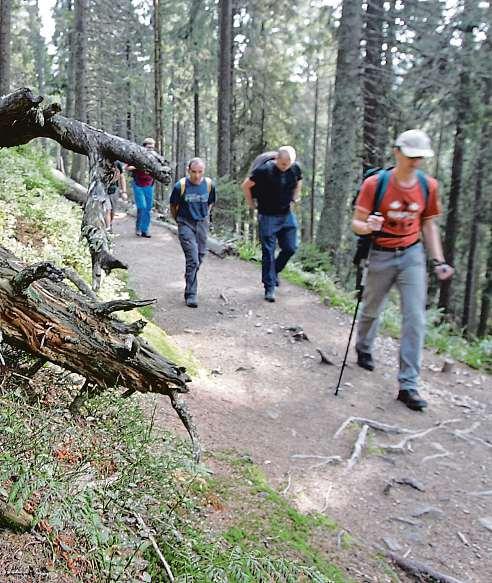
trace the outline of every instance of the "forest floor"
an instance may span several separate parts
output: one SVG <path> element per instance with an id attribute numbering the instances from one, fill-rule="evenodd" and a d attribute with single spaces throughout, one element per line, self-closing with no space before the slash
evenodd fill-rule
<path id="1" fill-rule="evenodd" d="M 194 380 L 187 398 L 205 450 L 204 463 L 221 472 L 212 454 L 227 451 L 250 457 L 266 474 L 271 483 L 303 512 L 320 511 L 335 520 L 352 538 L 371 549 L 384 548 L 429 565 L 442 572 L 471 583 L 492 582 L 492 378 L 457 363 L 452 373 L 440 372 L 444 357 L 425 351 L 421 392 L 430 404 L 426 413 L 412 412 L 395 399 L 397 389 L 398 343 L 393 338 L 380 337 L 375 353 L 377 368 L 372 374 L 357 367 L 351 349 L 341 394 L 333 395 L 350 328 L 351 318 L 323 305 L 316 295 L 282 280 L 274 305 L 263 300 L 259 266 L 232 258 L 221 259 L 209 254 L 199 274 L 199 308 L 190 310 L 183 302 L 184 259 L 177 237 L 163 226 L 154 225 L 152 239 L 135 238 L 133 218 L 120 217 L 116 225 L 115 252 L 129 264 L 129 285 L 140 298 L 158 298 L 153 317 L 183 352 L 191 351 L 200 364 L 200 372 Z M 415 438 L 395 452 L 386 448 L 400 443 L 408 434 L 395 435 L 369 429 L 363 456 L 349 469 L 348 463 L 363 423 L 351 423 L 335 438 L 338 428 L 353 416 L 418 432 Z M 349 550 L 343 560 L 356 581 L 377 581 L 363 557 Z M 158 422 L 182 432 L 166 399 L 159 401 Z M 207 517 L 216 525 L 228 524 L 228 511 L 219 507 Z M 317 348 L 321 349 L 337 366 L 321 364 Z M 295 340 L 294 333 L 301 328 L 308 339 Z M 328 463 L 331 456 L 340 456 L 342 463 Z"/>

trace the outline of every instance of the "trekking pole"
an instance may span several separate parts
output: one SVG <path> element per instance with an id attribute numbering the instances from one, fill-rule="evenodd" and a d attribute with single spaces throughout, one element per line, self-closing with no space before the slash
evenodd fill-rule
<path id="1" fill-rule="evenodd" d="M 369 256 L 373 243 L 373 236 L 371 236 L 367 258 L 365 260 L 360 281 L 357 287 L 358 291 L 357 297 L 357 301 L 355 309 L 347 345 L 338 381 L 334 395 L 337 396 L 340 388 L 341 382 L 346 365 L 347 358 L 356 321 L 358 311 L 362 298 L 368 271 L 369 263 Z M 381 213 L 375 211 L 374 215 L 381 216 Z"/>
<path id="2" fill-rule="evenodd" d="M 341 382 L 346 365 L 347 358 L 356 320 L 359 307 L 361 301 L 365 283 L 365 281 L 367 274 L 368 262 L 369 261 L 365 260 L 365 264 L 362 273 L 360 284 L 358 290 L 357 300 L 347 345 L 338 381 L 334 395 L 337 396 L 340 388 Z"/>

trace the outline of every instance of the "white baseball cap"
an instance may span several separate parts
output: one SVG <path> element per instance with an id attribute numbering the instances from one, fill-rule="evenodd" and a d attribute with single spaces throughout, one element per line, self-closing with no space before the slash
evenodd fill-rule
<path id="1" fill-rule="evenodd" d="M 413 129 L 404 132 L 399 135 L 395 143 L 395 147 L 398 147 L 404 155 L 410 158 L 414 158 L 421 157 L 426 158 L 434 156 L 434 152 L 431 147 L 431 143 L 429 138 L 426 133 L 418 129 Z"/>

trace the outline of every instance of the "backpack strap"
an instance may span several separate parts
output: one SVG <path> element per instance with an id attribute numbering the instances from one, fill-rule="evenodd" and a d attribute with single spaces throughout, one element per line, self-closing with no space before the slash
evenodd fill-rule
<path id="1" fill-rule="evenodd" d="M 376 185 L 373 213 L 378 212 L 379 209 L 390 180 L 390 170 L 382 169 L 378 174 L 377 187 Z"/>
<path id="2" fill-rule="evenodd" d="M 185 192 L 186 186 L 186 177 L 184 177 L 179 180 L 180 186 L 180 192 L 181 196 L 183 196 Z"/>
<path id="3" fill-rule="evenodd" d="M 424 200 L 425 204 L 424 207 L 424 211 L 427 206 L 429 195 L 429 186 L 428 181 L 424 172 L 420 170 L 417 170 L 416 174 L 423 194 L 424 194 Z"/>

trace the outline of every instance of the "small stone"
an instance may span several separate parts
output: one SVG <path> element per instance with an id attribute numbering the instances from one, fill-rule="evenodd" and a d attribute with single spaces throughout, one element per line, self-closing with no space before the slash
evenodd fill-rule
<path id="1" fill-rule="evenodd" d="M 424 507 L 420 507 L 415 510 L 412 514 L 412 516 L 418 518 L 424 516 L 430 518 L 441 518 L 444 516 L 444 512 L 438 508 L 431 506 L 426 506 Z"/>
<path id="2" fill-rule="evenodd" d="M 273 332 L 273 330 L 271 329 L 267 329 L 266 332 L 268 334 L 272 334 Z"/>
<path id="3" fill-rule="evenodd" d="M 394 539 L 390 537 L 383 537 L 383 541 L 389 549 L 390 550 L 394 552 L 400 551 L 402 548 L 400 544 Z"/>
<path id="4" fill-rule="evenodd" d="M 479 520 L 480 524 L 486 528 L 487 530 L 492 531 L 492 516 L 488 517 L 480 518 Z"/>

